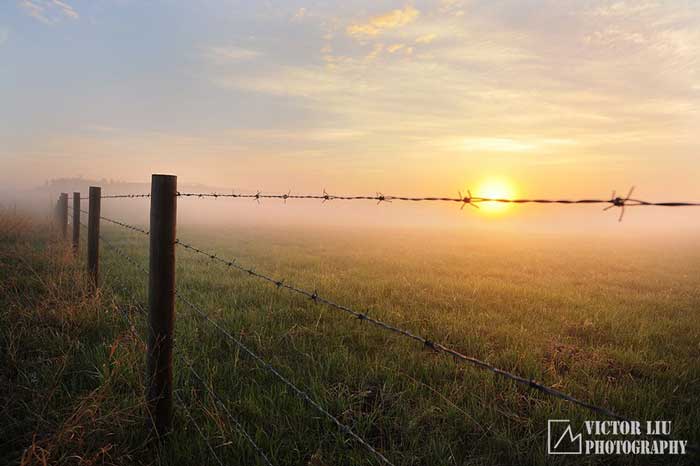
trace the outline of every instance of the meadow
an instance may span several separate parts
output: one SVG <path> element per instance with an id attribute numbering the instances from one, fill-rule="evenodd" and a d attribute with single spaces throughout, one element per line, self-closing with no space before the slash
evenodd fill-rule
<path id="1" fill-rule="evenodd" d="M 180 225 L 179 238 L 306 289 L 506 369 L 638 420 L 673 420 L 673 437 L 700 444 L 700 317 L 700 252 L 692 238 L 635 238 L 622 241 L 603 236 L 544 235 L 317 228 L 200 227 Z M 375 327 L 179 248 L 177 252 L 177 288 L 397 465 L 610 464 L 693 464 L 690 457 L 556 457 L 546 455 L 547 419 L 572 419 L 576 425 L 599 417 L 565 402 L 554 400 Z M 102 244 L 103 289 L 91 294 L 83 271 L 84 257 L 74 260 L 55 235 L 26 221 L 14 235 L 3 229 L 2 255 L 4 367 L 11 391 L 2 394 L 11 435 L 5 434 L 5 459 L 23 457 L 23 464 L 69 464 L 217 464 L 195 426 L 194 419 L 224 464 L 264 464 L 221 409 L 176 357 L 175 373 L 177 394 L 175 431 L 161 448 L 145 440 L 142 404 L 144 361 L 139 335 L 145 336 L 146 276 Z M 177 304 L 176 353 L 183 356 L 225 401 L 231 412 L 275 465 L 375 465 L 377 460 L 181 303 Z M 148 238 L 103 224 L 103 235 L 146 267 Z"/>

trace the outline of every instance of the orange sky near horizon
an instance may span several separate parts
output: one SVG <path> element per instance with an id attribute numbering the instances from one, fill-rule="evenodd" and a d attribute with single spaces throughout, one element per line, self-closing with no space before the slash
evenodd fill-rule
<path id="1" fill-rule="evenodd" d="M 500 180 L 506 192 L 527 197 L 606 197 L 636 184 L 640 197 L 652 200 L 700 200 L 700 4 L 692 1 L 497 2 L 448 0 L 421 1 L 281 2 L 275 6 L 240 1 L 210 2 L 197 8 L 187 2 L 112 2 L 26 0 L 0 5 L 0 54 L 6 57 L 0 80 L 1 117 L 5 123 L 0 131 L 1 184 L 7 189 L 28 189 L 52 178 L 78 176 L 147 182 L 152 172 L 176 173 L 182 182 L 273 192 L 339 192 L 357 194 L 455 195 Z M 504 212 L 517 217 L 520 208 L 506 208 Z"/>

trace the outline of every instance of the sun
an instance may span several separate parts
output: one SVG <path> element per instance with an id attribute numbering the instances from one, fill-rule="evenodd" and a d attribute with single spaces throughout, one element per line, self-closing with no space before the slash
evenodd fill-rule
<path id="1" fill-rule="evenodd" d="M 512 199 L 515 195 L 515 189 L 513 184 L 504 179 L 491 178 L 483 181 L 472 194 L 475 197 L 480 197 L 492 199 Z M 509 210 L 513 205 L 509 203 L 497 202 L 483 202 L 478 204 L 483 212 L 491 214 L 500 214 Z"/>

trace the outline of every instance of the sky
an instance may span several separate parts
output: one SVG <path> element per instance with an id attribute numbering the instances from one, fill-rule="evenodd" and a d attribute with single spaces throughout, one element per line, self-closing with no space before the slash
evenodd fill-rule
<path id="1" fill-rule="evenodd" d="M 112 178 L 147 182 L 152 172 L 174 173 L 185 182 L 279 192 L 292 191 L 407 194 L 452 195 L 503 179 L 513 194 L 528 196 L 608 197 L 614 188 L 621 192 L 636 184 L 638 196 L 658 200 L 700 200 L 700 1 L 455 1 L 266 1 L 6 0 L 0 6 L 0 184 L 25 189 L 56 177 Z"/>

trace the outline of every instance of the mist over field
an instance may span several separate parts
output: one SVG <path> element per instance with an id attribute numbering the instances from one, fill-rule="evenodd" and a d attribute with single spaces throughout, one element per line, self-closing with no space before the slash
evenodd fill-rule
<path id="1" fill-rule="evenodd" d="M 178 201 L 179 222 L 186 225 L 217 226 L 255 226 L 262 228 L 304 227 L 399 230 L 416 229 L 437 234 L 470 235 L 476 233 L 510 235 L 515 242 L 523 234 L 537 234 L 608 238 L 612 241 L 645 241 L 648 237 L 680 239 L 700 233 L 700 218 L 693 208 L 627 207 L 622 223 L 618 221 L 619 209 L 603 211 L 604 205 L 512 205 L 494 213 L 456 203 L 408 203 L 399 201 L 380 203 L 374 201 L 312 200 L 249 199 L 181 197 Z M 103 194 L 149 194 L 149 183 L 68 178 L 47 181 L 44 185 L 22 190 L 6 189 L 0 192 L 0 202 L 7 207 L 27 208 L 41 215 L 46 214 L 60 192 L 67 192 L 72 200 L 74 190 L 86 197 L 89 186 L 101 186 Z M 149 198 L 124 201 L 105 199 L 103 209 L 104 214 L 142 225 L 148 225 Z M 189 182 L 187 176 L 178 178 L 180 192 L 232 194 L 254 194 L 260 190 L 249 185 L 228 187 Z M 611 192 L 580 191 L 579 196 L 573 191 L 543 191 L 528 193 L 519 190 L 510 197 L 563 199 L 594 198 L 606 200 L 611 198 Z M 324 194 L 376 195 L 377 191 L 370 188 L 347 192 L 331 190 L 326 186 L 305 191 L 297 191 L 287 187 L 272 187 L 263 194 Z M 659 189 L 645 191 L 637 186 L 634 197 L 654 201 L 696 201 L 696 199 L 676 197 Z M 459 192 L 397 191 L 383 193 L 389 195 L 445 196 L 454 198 Z"/>

